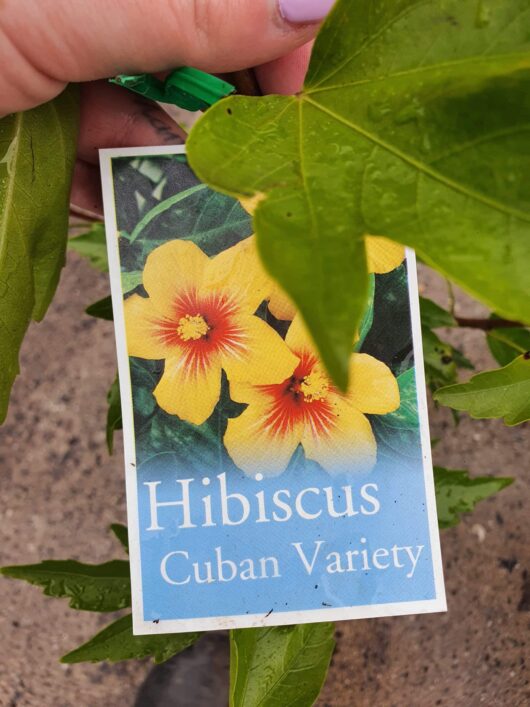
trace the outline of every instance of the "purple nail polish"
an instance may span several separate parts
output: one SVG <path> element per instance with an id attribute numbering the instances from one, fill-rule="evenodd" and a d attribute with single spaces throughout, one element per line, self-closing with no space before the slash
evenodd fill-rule
<path id="1" fill-rule="evenodd" d="M 334 0 L 279 0 L 279 6 L 282 17 L 289 22 L 298 23 L 318 22 L 326 16 L 334 3 Z"/>

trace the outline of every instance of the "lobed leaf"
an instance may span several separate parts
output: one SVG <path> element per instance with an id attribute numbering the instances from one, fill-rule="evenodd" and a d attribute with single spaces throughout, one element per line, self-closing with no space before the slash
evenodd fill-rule
<path id="1" fill-rule="evenodd" d="M 127 554 L 129 554 L 129 548 L 128 531 L 127 527 L 121 524 L 114 523 L 110 525 L 110 529 L 115 536 L 116 537 Z"/>
<path id="2" fill-rule="evenodd" d="M 523 354 L 530 350 L 530 331 L 525 328 L 509 328 L 493 329 L 487 333 L 487 343 L 492 354 L 499 365 L 505 366 L 515 359 L 518 355 Z"/>
<path id="3" fill-rule="evenodd" d="M 231 651 L 230 674 L 230 707 L 295 707 L 306 707 L 314 703 L 324 682 L 335 644 L 333 637 L 334 625 L 329 623 L 280 627 L 232 630 L 230 636 Z"/>
<path id="4" fill-rule="evenodd" d="M 111 297 L 108 296 L 88 306 L 85 311 L 88 315 L 97 318 L 103 319 L 109 321 L 113 321 L 113 314 Z"/>
<path id="5" fill-rule="evenodd" d="M 471 369 L 474 367 L 469 360 L 459 351 L 450 344 L 442 340 L 430 329 L 422 326 L 422 339 L 426 380 L 431 392 L 442 386 L 457 382 L 458 367 Z"/>
<path id="6" fill-rule="evenodd" d="M 30 565 L 11 566 L 0 568 L 0 573 L 5 576 L 26 581 L 34 585 L 42 587 L 45 595 L 60 598 L 70 598 L 70 608 L 89 611 L 106 612 L 122 609 L 131 606 L 129 563 L 120 559 L 97 565 L 84 564 L 71 560 L 62 561 L 48 560 L 38 564 Z"/>
<path id="7" fill-rule="evenodd" d="M 441 404 L 458 410 L 467 412 L 470 416 L 478 419 L 489 418 L 503 418 L 506 424 L 510 426 L 516 425 L 530 419 L 530 355 L 519 356 L 506 366 L 502 368 L 480 373 L 474 376 L 466 383 L 447 386 L 436 391 L 433 398 Z"/>
<path id="8" fill-rule="evenodd" d="M 468 472 L 463 470 L 451 470 L 440 467 L 434 467 L 434 475 L 438 518 L 439 528 L 444 529 L 456 525 L 460 520 L 460 514 L 472 511 L 477 503 L 495 494 L 512 483 L 514 479 L 497 477 L 482 477 L 470 478 Z"/>
<path id="9" fill-rule="evenodd" d="M 242 198 L 259 197 L 254 219 L 260 252 L 266 266 L 299 307 L 330 373 L 339 386 L 345 389 L 350 345 L 361 316 L 367 291 L 364 234 L 380 234 L 415 248 L 422 259 L 506 317 L 528 322 L 530 238 L 530 207 L 527 186 L 530 176 L 527 148 L 530 119 L 530 36 L 526 30 L 530 14 L 530 0 L 507 0 L 489 5 L 486 14 L 471 0 L 338 0 L 317 37 L 303 91 L 295 96 L 231 97 L 214 105 L 193 128 L 188 143 L 189 162 L 200 177 L 217 190 Z"/>
<path id="10" fill-rule="evenodd" d="M 88 259 L 91 265 L 102 272 L 108 272 L 108 263 L 106 241 L 104 224 L 98 222 L 93 224 L 88 231 L 72 238 L 68 239 L 68 247 L 69 249 Z"/>
<path id="11" fill-rule="evenodd" d="M 70 87 L 54 100 L 24 113 L 13 114 L 0 119 L 0 422 L 5 419 L 11 387 L 19 371 L 19 350 L 26 331 L 31 320 L 41 321 L 55 292 L 64 263 L 67 237 L 70 185 L 76 150 L 78 119 L 78 93 L 76 87 Z"/>
<path id="12" fill-rule="evenodd" d="M 161 663 L 187 648 L 197 641 L 201 634 L 193 633 L 134 636 L 132 632 L 132 615 L 126 615 L 108 626 L 83 645 L 60 658 L 62 663 L 96 662 L 105 661 L 115 662 L 132 659 L 142 659 L 148 657 L 152 657 L 155 663 Z"/>
<path id="13" fill-rule="evenodd" d="M 427 298 L 419 296 L 420 304 L 421 322 L 422 326 L 430 329 L 444 327 L 454 327 L 458 325 L 453 315 L 433 301 Z"/>

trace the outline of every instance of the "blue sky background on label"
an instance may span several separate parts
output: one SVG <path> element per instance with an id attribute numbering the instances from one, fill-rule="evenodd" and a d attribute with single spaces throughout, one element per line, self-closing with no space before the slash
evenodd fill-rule
<path id="1" fill-rule="evenodd" d="M 310 474 L 288 473 L 276 478 L 257 482 L 234 469 L 228 475 L 229 489 L 250 495 L 264 489 L 268 498 L 277 488 L 291 488 L 293 496 L 302 488 L 333 486 L 338 489 L 346 483 L 358 488 L 367 483 L 378 484 L 381 509 L 376 515 L 334 519 L 324 514 L 316 520 L 304 520 L 296 516 L 286 522 L 255 523 L 250 519 L 240 526 L 184 529 L 176 528 L 181 511 L 173 507 L 159 508 L 159 521 L 165 531 L 147 531 L 150 521 L 148 489 L 144 485 L 145 481 L 163 480 L 158 489 L 158 500 L 169 501 L 181 497 L 175 478 L 191 478 L 183 467 L 179 469 L 171 455 L 162 455 L 138 469 L 138 488 L 144 608 L 144 620 L 208 617 L 223 615 L 319 609 L 432 599 L 435 595 L 422 466 L 420 461 L 395 465 L 381 464 L 370 473 L 362 476 L 333 478 L 313 465 Z M 222 546 L 223 557 L 237 562 L 247 557 L 256 558 L 273 555 L 279 559 L 281 578 L 274 578 L 198 585 L 194 582 L 181 586 L 168 585 L 161 577 L 160 560 L 169 552 L 182 549 L 189 553 L 191 562 L 215 561 L 214 549 Z M 330 552 L 361 548 L 360 537 L 367 537 L 366 547 L 372 550 L 381 547 L 424 545 L 413 577 L 408 580 L 404 569 L 370 570 L 331 575 L 315 569 L 312 575 L 308 575 L 290 543 L 302 541 L 309 555 L 316 540 L 325 540 L 320 557 Z M 204 488 L 198 479 L 195 483 L 198 494 L 218 493 L 216 483 Z M 316 505 L 308 497 L 307 506 Z"/>

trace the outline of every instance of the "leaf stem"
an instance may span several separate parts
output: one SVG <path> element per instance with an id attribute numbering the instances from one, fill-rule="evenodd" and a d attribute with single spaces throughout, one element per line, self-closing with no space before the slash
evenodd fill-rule
<path id="1" fill-rule="evenodd" d="M 86 222 L 102 222 L 102 215 L 96 213 L 82 208 L 70 203 L 69 208 L 69 213 L 71 217 L 81 219 Z"/>
<path id="2" fill-rule="evenodd" d="M 456 299 L 454 289 L 452 284 L 450 280 L 446 279 L 447 288 L 448 292 L 449 304 L 449 310 L 453 317 L 455 317 Z"/>

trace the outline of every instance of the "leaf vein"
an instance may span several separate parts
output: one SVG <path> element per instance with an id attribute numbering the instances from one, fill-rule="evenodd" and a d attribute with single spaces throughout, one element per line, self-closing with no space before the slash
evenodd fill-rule
<path id="1" fill-rule="evenodd" d="M 369 84 L 382 83 L 395 79 L 438 70 L 444 70 L 448 68 L 478 63 L 494 63 L 500 60 L 505 59 L 526 56 L 525 52 L 521 51 L 496 55 L 484 55 L 472 57 L 466 57 L 462 59 L 418 66 L 405 70 L 389 74 L 338 84 L 329 85 L 319 88 L 310 88 L 302 94 L 302 98 L 310 95 L 359 86 Z"/>
<path id="2" fill-rule="evenodd" d="M 516 216 L 522 220 L 530 222 L 530 215 L 516 209 L 506 207 L 498 202 L 470 189 L 439 173 L 431 169 L 428 165 L 417 160 L 382 140 L 375 135 L 327 108 L 308 98 L 304 98 L 304 100 L 352 130 L 366 139 L 378 145 L 383 149 L 426 175 L 457 192 L 494 209 L 508 216 L 510 214 Z"/>
<path id="3" fill-rule="evenodd" d="M 316 87 L 327 81 L 343 69 L 362 53 L 366 48 L 370 46 L 383 35 L 385 31 L 391 27 L 396 22 L 415 10 L 419 6 L 428 4 L 429 0 L 423 0 L 423 2 L 417 2 L 416 5 L 411 6 L 398 15 L 392 17 L 386 24 L 381 27 L 379 31 L 369 37 L 369 39 L 362 44 L 357 51 L 336 67 L 326 76 L 318 82 L 315 86 Z"/>

